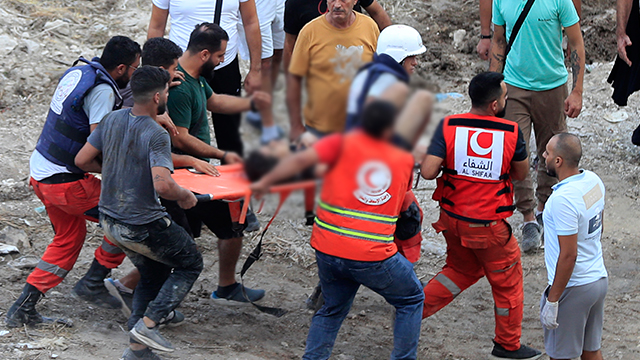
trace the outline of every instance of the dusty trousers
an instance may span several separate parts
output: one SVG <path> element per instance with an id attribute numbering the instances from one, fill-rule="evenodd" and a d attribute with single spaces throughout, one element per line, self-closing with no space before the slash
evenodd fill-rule
<path id="1" fill-rule="evenodd" d="M 56 235 L 46 249 L 35 269 L 27 278 L 27 282 L 43 293 L 56 286 L 62 281 L 73 267 L 79 255 L 85 240 L 86 232 L 86 220 L 97 222 L 97 218 L 85 215 L 87 211 L 97 207 L 99 199 L 101 186 L 100 180 L 91 175 L 86 175 L 81 180 L 52 184 L 41 182 L 31 179 L 30 184 L 45 207 Z M 104 237 L 102 243 L 95 251 L 95 258 L 102 265 L 111 269 L 121 264 L 126 254 Z"/>
<path id="2" fill-rule="evenodd" d="M 424 287 L 425 299 L 423 318 L 431 316 L 448 304 L 463 291 L 485 276 L 491 285 L 495 306 L 495 341 L 511 352 L 520 348 L 521 326 L 523 311 L 523 278 L 519 246 L 506 220 L 499 220 L 486 224 L 479 224 L 458 220 L 441 211 L 439 220 L 432 225 L 437 232 L 442 232 L 447 242 L 447 255 L 445 267 Z"/>
<path id="3" fill-rule="evenodd" d="M 547 174 L 543 156 L 548 141 L 556 134 L 566 132 L 566 117 L 564 113 L 564 102 L 568 95 L 566 84 L 554 89 L 543 91 L 535 91 L 518 88 L 507 84 L 508 96 L 505 118 L 517 123 L 522 133 L 527 146 L 527 152 L 530 153 L 530 140 L 532 129 L 534 130 L 538 162 L 536 174 L 537 184 L 535 191 L 531 174 L 523 181 L 513 180 L 514 191 L 517 210 L 523 214 L 533 211 L 536 207 L 536 200 L 542 204 L 546 202 L 552 191 L 551 186 L 557 183 L 557 179 Z"/>

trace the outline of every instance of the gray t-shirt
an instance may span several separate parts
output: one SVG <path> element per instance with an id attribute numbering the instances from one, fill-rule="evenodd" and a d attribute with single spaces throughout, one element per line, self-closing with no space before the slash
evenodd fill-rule
<path id="1" fill-rule="evenodd" d="M 173 165 L 171 157 L 170 138 L 167 132 L 149 116 L 136 116 L 131 113 L 131 109 L 122 109 L 108 114 L 89 137 L 87 141 L 102 153 L 102 183 L 99 210 L 109 216 L 125 223 L 133 225 L 144 225 L 168 215 L 160 203 L 153 184 L 151 168 L 156 167 L 164 167 L 173 172 Z"/>

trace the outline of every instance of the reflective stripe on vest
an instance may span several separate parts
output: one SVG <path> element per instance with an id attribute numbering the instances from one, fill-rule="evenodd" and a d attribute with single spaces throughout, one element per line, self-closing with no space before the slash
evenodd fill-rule
<path id="1" fill-rule="evenodd" d="M 340 235 L 357 239 L 365 240 L 384 243 L 391 243 L 394 241 L 394 237 L 393 233 L 389 234 L 379 234 L 352 229 L 338 226 L 326 223 L 316 217 L 315 219 L 315 223 L 320 229 L 335 233 Z"/>
<path id="2" fill-rule="evenodd" d="M 368 221 L 372 221 L 380 223 L 389 224 L 394 224 L 398 221 L 398 217 L 390 216 L 379 214 L 360 211 L 338 207 L 327 204 L 320 200 L 318 205 L 324 210 L 339 215 L 355 219 Z"/>

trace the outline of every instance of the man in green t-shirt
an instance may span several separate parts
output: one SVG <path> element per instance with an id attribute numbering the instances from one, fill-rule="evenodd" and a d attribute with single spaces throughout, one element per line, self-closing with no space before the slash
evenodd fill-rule
<path id="1" fill-rule="evenodd" d="M 532 127 L 534 127 L 538 159 L 541 159 L 547 143 L 553 135 L 566 131 L 566 116 L 576 118 L 580 113 L 582 106 L 582 100 L 585 54 L 576 5 L 572 0 L 535 0 L 511 46 L 510 52 L 506 53 L 507 43 L 515 24 L 527 2 L 519 0 L 493 0 L 492 10 L 494 30 L 490 54 L 490 71 L 504 71 L 509 100 L 504 118 L 517 122 L 522 132 L 528 148 Z M 540 246 L 542 231 L 542 213 L 545 203 L 552 191 L 551 187 L 558 181 L 547 175 L 543 166 L 538 166 L 537 185 L 534 198 L 533 182 L 530 177 L 522 181 L 514 181 L 514 190 L 517 209 L 523 214 L 524 222 L 521 245 L 525 253 Z M 568 94 L 566 85 L 568 73 L 564 63 L 564 55 L 562 45 L 563 29 L 568 38 L 573 83 L 571 93 Z"/>
<path id="2" fill-rule="evenodd" d="M 242 162 L 242 158 L 237 153 L 222 151 L 210 144 L 211 140 L 207 114 L 207 110 L 216 113 L 237 113 L 254 109 L 260 110 L 270 106 L 271 98 L 269 94 L 256 90 L 250 98 L 244 98 L 214 93 L 205 79 L 223 59 L 228 39 L 227 33 L 216 24 L 204 23 L 197 26 L 191 35 L 186 52 L 179 59 L 178 70 L 184 73 L 184 79 L 181 84 L 170 89 L 167 106 L 168 111 L 178 130 L 178 134 L 171 136 L 173 151 L 203 159 L 216 158 L 228 164 Z M 219 263 L 219 286 L 211 295 L 214 300 L 248 302 L 242 293 L 241 285 L 236 282 L 235 271 L 242 245 L 243 231 L 233 226 L 228 204 L 221 201 L 213 201 L 200 204 L 182 213 L 179 207 L 166 204 L 167 210 L 174 218 L 186 217 L 189 223 L 184 225 L 192 235 L 198 236 L 202 222 L 218 237 Z M 260 300 L 264 295 L 264 291 L 245 288 L 247 296 L 253 301 Z"/>

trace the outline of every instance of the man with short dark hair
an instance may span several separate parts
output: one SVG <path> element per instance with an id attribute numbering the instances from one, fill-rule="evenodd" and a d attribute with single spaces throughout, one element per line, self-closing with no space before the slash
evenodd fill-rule
<path id="1" fill-rule="evenodd" d="M 320 140 L 312 147 L 281 161 L 276 168 L 251 186 L 253 193 L 259 197 L 267 193 L 269 186 L 288 178 L 317 163 L 327 164 L 329 168 L 324 178 L 310 243 L 315 250 L 324 305 L 313 317 L 306 343 L 305 360 L 329 358 L 339 330 L 352 305 L 359 287 L 363 285 L 379 294 L 396 309 L 394 325 L 394 344 L 391 359 L 416 359 L 420 332 L 421 312 L 424 295 L 411 263 L 399 253 L 394 240 L 396 225 L 407 192 L 412 187 L 413 155 L 391 144 L 396 113 L 395 105 L 384 101 L 374 101 L 364 108 L 361 128 L 345 134 L 330 135 Z"/>
<path id="2" fill-rule="evenodd" d="M 507 90 L 502 73 L 486 72 L 473 77 L 469 86 L 469 93 L 473 106 L 469 113 L 445 117 L 436 130 L 421 168 L 421 174 L 425 179 L 434 180 L 442 171 L 432 198 L 440 203 L 440 219 L 432 225 L 437 232 L 442 232 L 447 243 L 447 255 L 445 267 L 424 287 L 425 299 L 423 318 L 429 317 L 448 304 L 463 291 L 485 276 L 491 285 L 495 306 L 495 336 L 491 359 L 539 359 L 541 352 L 520 343 L 524 293 L 520 249 L 509 224 L 504 220 L 511 216 L 514 209 L 511 179 L 521 179 L 528 175 L 528 158 L 522 134 L 516 123 L 503 119 L 507 98 Z"/>
<path id="3" fill-rule="evenodd" d="M 210 145 L 211 139 L 207 116 L 207 110 L 217 113 L 234 113 L 246 111 L 254 107 L 258 109 L 267 108 L 270 104 L 270 95 L 257 90 L 248 98 L 239 97 L 214 93 L 207 83 L 206 78 L 223 59 L 228 37 L 225 31 L 217 25 L 210 23 L 204 23 L 196 26 L 190 37 L 189 44 L 186 51 L 179 60 L 178 70 L 184 73 L 186 79 L 179 85 L 171 88 L 168 104 L 168 110 L 179 131 L 178 135 L 171 136 L 174 153 L 186 154 L 203 159 L 216 158 L 227 163 L 238 163 L 243 161 L 237 153 L 220 150 Z M 185 213 L 190 223 L 185 225 L 195 237 L 199 236 L 202 222 L 218 237 L 219 263 L 219 286 L 210 296 L 215 300 L 227 304 L 244 303 L 248 301 L 243 294 L 242 288 L 235 278 L 235 269 L 242 247 L 243 229 L 232 221 L 229 204 L 221 201 L 212 201 L 199 204 Z M 257 301 L 264 297 L 264 290 L 255 290 L 246 288 L 246 293 L 250 300 Z M 182 210 L 174 205 L 166 203 L 169 212 L 177 211 L 176 218 Z"/>
<path id="4" fill-rule="evenodd" d="M 582 152 L 580 140 L 575 134 L 561 133 L 551 138 L 543 154 L 547 173 L 559 180 L 547 202 L 544 211 L 545 262 L 548 275 L 548 285 L 541 297 L 540 310 L 540 317 L 544 330 L 545 350 L 552 360 L 580 358 L 582 360 L 602 360 L 601 345 L 604 311 L 604 302 L 608 286 L 608 275 L 604 264 L 601 240 L 602 234 L 605 203 L 605 187 L 600 178 L 593 172 L 578 168 Z"/>
<path id="5" fill-rule="evenodd" d="M 55 234 L 36 267 L 26 280 L 26 284 L 21 295 L 7 312 L 6 323 L 10 328 L 36 324 L 52 319 L 44 318 L 35 310 L 35 305 L 46 292 L 60 283 L 74 266 L 84 242 L 86 233 L 86 220 L 97 221 L 96 217 L 86 214 L 98 205 L 100 190 L 100 180 L 82 170 L 75 165 L 74 158 L 88 137 L 105 115 L 121 106 L 120 88 L 125 87 L 134 70 L 139 66 L 140 48 L 137 43 L 123 36 L 115 36 L 106 44 L 101 57 L 90 61 L 80 58 L 84 65 L 71 67 L 61 78 L 51 102 L 46 122 L 30 161 L 30 183 L 39 199 L 43 202 L 53 227 Z M 102 281 L 110 271 L 121 263 L 124 257 L 123 252 L 105 238 L 95 253 L 95 257 L 88 272 L 73 288 L 73 294 L 85 300 L 106 308 L 120 308 L 120 302 L 109 294 Z"/>
<path id="6" fill-rule="evenodd" d="M 77 166 L 88 171 L 103 172 L 102 190 L 99 207 L 100 213 L 100 222 L 108 237 L 124 251 L 140 272 L 141 278 L 134 295 L 132 314 L 128 322 L 132 344 L 123 354 L 123 360 L 144 359 L 159 359 L 148 348 L 164 351 L 174 351 L 172 344 L 159 334 L 158 326 L 180 303 L 190 290 L 203 268 L 202 258 L 194 241 L 183 228 L 173 222 L 158 201 L 158 196 L 176 201 L 181 208 L 192 208 L 197 202 L 192 192 L 177 185 L 171 177 L 172 165 L 169 134 L 153 119 L 165 111 L 170 77 L 167 71 L 155 67 L 143 66 L 132 75 L 131 86 L 134 102 L 133 108 L 113 112 L 108 115 L 91 135 L 74 160 Z"/>

